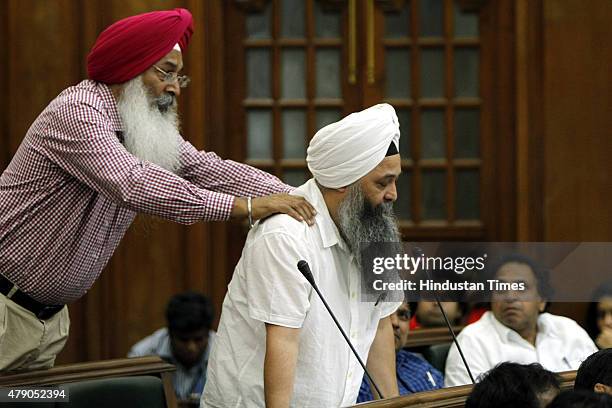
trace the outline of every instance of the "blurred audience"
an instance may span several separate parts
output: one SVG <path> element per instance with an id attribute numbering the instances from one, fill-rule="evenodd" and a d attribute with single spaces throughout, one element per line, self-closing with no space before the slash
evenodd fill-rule
<path id="1" fill-rule="evenodd" d="M 589 391 L 581 390 L 577 391 L 573 390 L 574 391 L 565 391 L 559 394 L 551 403 L 547 408 L 612 408 L 612 398 L 605 394 L 600 394 Z"/>
<path id="2" fill-rule="evenodd" d="M 545 369 L 539 364 L 535 363 L 527 365 L 506 362 L 498 365 L 482 375 L 474 387 L 466 402 L 465 408 L 488 408 L 492 407 L 499 408 L 544 408 L 556 397 L 560 390 L 560 381 L 557 375 Z"/>
<path id="3" fill-rule="evenodd" d="M 600 349 L 612 348 L 612 280 L 601 285 L 593 294 L 591 299 L 594 301 L 590 303 L 587 313 L 586 326 L 588 333 Z"/>
<path id="4" fill-rule="evenodd" d="M 443 316 L 436 302 L 434 301 L 420 301 L 418 302 L 412 302 L 410 305 L 413 315 L 410 321 L 410 328 L 411 330 L 423 328 L 440 327 L 447 327 Z M 444 301 L 441 304 L 449 320 L 452 325 L 460 324 L 464 311 L 464 305 L 458 302 Z"/>
<path id="5" fill-rule="evenodd" d="M 504 258 L 492 269 L 494 277 L 501 282 L 523 284 L 525 289 L 520 291 L 498 291 L 491 294 L 491 311 L 486 312 L 479 321 L 467 326 L 457 337 L 474 377 L 476 377 L 505 361 L 526 364 L 537 362 L 547 369 L 555 372 L 577 369 L 582 361 L 598 349 L 586 332 L 573 320 L 545 312 L 550 293 L 548 283 L 548 271 L 542 268 L 529 258 L 519 255 L 512 255 Z M 467 384 L 471 382 L 455 345 L 450 348 L 445 370 L 445 386 L 453 386 Z"/>
<path id="6" fill-rule="evenodd" d="M 574 387 L 575 390 L 583 390 L 612 395 L 612 348 L 608 348 L 597 352 L 587 358 L 580 366 L 577 372 Z"/>
<path id="7" fill-rule="evenodd" d="M 405 301 L 391 317 L 391 322 L 393 327 L 395 339 L 396 363 L 396 369 L 398 385 L 400 395 L 410 394 L 422 391 L 437 389 L 443 387 L 443 377 L 441 373 L 420 356 L 403 349 L 406 344 L 409 332 L 410 320 L 410 307 Z M 373 400 L 373 395 L 368 381 L 366 376 L 364 376 L 360 389 L 357 403 Z"/>
<path id="8" fill-rule="evenodd" d="M 178 400 L 198 400 L 206 382 L 206 373 L 209 353 L 213 342 L 215 333 L 211 329 L 214 318 L 214 310 L 212 304 L 208 298 L 196 292 L 185 292 L 172 297 L 167 305 L 166 312 L 167 327 L 162 328 L 135 344 L 129 352 L 127 357 L 137 357 L 151 355 L 157 355 L 166 361 L 175 365 L 177 369 L 173 376 L 173 384 Z"/>

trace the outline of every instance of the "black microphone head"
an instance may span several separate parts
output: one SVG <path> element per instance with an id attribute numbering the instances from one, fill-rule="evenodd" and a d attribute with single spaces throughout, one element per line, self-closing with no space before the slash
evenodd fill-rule
<path id="1" fill-rule="evenodd" d="M 297 264 L 297 268 L 308 281 L 311 285 L 315 286 L 315 284 L 313 276 L 307 261 L 303 260 L 300 260 Z"/>

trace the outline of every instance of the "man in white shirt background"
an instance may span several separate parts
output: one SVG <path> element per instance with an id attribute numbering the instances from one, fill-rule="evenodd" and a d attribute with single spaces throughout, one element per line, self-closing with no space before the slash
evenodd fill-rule
<path id="1" fill-rule="evenodd" d="M 316 283 L 384 396 L 399 396 L 396 377 L 394 339 L 390 316 L 402 302 L 366 302 L 361 300 L 361 283 L 363 276 L 358 264 L 363 243 L 398 242 L 400 238 L 392 208 L 397 195 L 395 184 L 401 170 L 399 151 L 399 122 L 391 105 L 381 104 L 351 115 L 320 130 L 310 142 L 307 155 L 308 166 L 314 177 L 293 192 L 310 200 L 317 212 L 313 228 L 281 215 L 259 222 L 250 232 L 224 301 L 215 345 L 210 356 L 207 381 L 202 399 L 203 407 L 334 407 L 352 405 L 356 401 L 364 372 L 317 295 L 296 267 L 299 260 L 307 260 Z"/>
<path id="2" fill-rule="evenodd" d="M 522 364 L 539 363 L 545 368 L 554 372 L 576 370 L 582 361 L 598 349 L 585 331 L 573 320 L 545 312 L 549 296 L 548 271 L 526 256 L 518 255 L 511 255 L 506 257 L 493 268 L 495 279 L 504 282 L 524 283 L 525 291 L 517 291 L 493 292 L 491 296 L 491 311 L 486 312 L 479 321 L 465 327 L 457 338 L 475 379 L 501 362 L 514 362 Z M 445 387 L 472 383 L 454 343 L 450 349 L 445 368 Z"/>

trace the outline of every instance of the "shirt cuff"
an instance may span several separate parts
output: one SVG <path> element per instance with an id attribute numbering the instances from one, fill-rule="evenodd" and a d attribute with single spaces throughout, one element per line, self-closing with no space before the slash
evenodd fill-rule
<path id="1" fill-rule="evenodd" d="M 225 221 L 230 218 L 234 203 L 235 197 L 231 195 L 212 191 L 208 191 L 207 213 L 204 220 L 207 221 Z"/>

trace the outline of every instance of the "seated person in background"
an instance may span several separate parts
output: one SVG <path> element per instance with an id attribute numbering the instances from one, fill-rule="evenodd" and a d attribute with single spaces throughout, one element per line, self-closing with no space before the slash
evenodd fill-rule
<path id="1" fill-rule="evenodd" d="M 561 392 L 548 406 L 548 408 L 612 408 L 612 398 L 605 394 L 599 394 L 591 391 L 581 390 L 577 391 L 573 390 Z"/>
<path id="2" fill-rule="evenodd" d="M 443 385 L 443 378 L 442 374 L 421 357 L 416 354 L 403 349 L 406 343 L 409 334 L 410 316 L 410 309 L 408 303 L 403 303 L 394 314 L 391 315 L 391 322 L 394 330 L 396 359 L 396 369 L 398 385 L 400 395 L 409 394 L 441 388 Z M 363 402 L 370 401 L 374 399 L 366 376 L 364 376 L 357 401 L 358 403 Z"/>
<path id="3" fill-rule="evenodd" d="M 410 304 L 413 315 L 410 321 L 410 330 L 435 327 L 446 327 L 446 323 L 436 301 L 420 301 L 418 302 L 413 302 Z M 458 302 L 448 301 L 442 301 L 441 304 L 451 325 L 459 324 L 463 315 L 463 305 Z"/>
<path id="4" fill-rule="evenodd" d="M 215 333 L 210 329 L 214 319 L 213 307 L 209 299 L 199 293 L 191 292 L 185 292 L 172 297 L 167 305 L 166 312 L 167 327 L 159 330 L 135 344 L 129 352 L 127 357 L 138 357 L 150 355 L 156 355 L 168 362 L 176 365 L 177 370 L 173 374 L 173 383 L 176 395 L 179 400 L 199 398 L 205 384 L 208 359 Z"/>
<path id="5" fill-rule="evenodd" d="M 612 395 L 612 348 L 608 348 L 597 352 L 590 356 L 581 364 L 576 376 L 574 387 L 575 390 L 585 390 Z"/>
<path id="6" fill-rule="evenodd" d="M 587 311 L 586 324 L 587 331 L 600 349 L 612 348 L 612 281 L 603 284 L 593 293 L 592 300 Z"/>
<path id="7" fill-rule="evenodd" d="M 499 408 L 545 408 L 560 392 L 560 381 L 556 374 L 545 369 L 539 364 L 535 363 L 527 365 L 506 362 L 498 365 L 482 375 L 474 386 L 466 402 L 465 408 L 488 408 L 492 407 Z"/>
<path id="8" fill-rule="evenodd" d="M 308 198 L 316 209 L 315 225 L 311 227 L 288 216 L 276 215 L 256 224 L 250 231 L 224 300 L 218 332 L 209 363 L 208 379 L 202 399 L 203 407 L 334 407 L 352 405 L 356 401 L 364 372 L 313 288 L 295 266 L 304 259 L 310 266 L 314 279 L 369 371 L 385 398 L 399 395 L 396 378 L 393 328 L 390 316 L 402 302 L 361 302 L 361 280 L 366 277 L 359 266 L 363 243 L 399 242 L 400 238 L 392 205 L 397 198 L 396 181 L 401 171 L 399 151 L 399 124 L 394 110 L 389 104 L 380 104 L 346 117 L 319 130 L 311 141 L 307 151 L 307 164 L 314 177 L 291 193 Z"/>
<path id="9" fill-rule="evenodd" d="M 458 341 L 475 378 L 500 363 L 506 361 L 526 364 L 537 362 L 547 369 L 556 372 L 577 369 L 582 361 L 598 349 L 585 331 L 574 321 L 568 318 L 545 313 L 548 290 L 547 271 L 528 258 L 520 255 L 512 255 L 504 258 L 493 270 L 496 279 L 503 282 L 519 282 L 524 284 L 525 291 L 507 291 L 493 292 L 491 296 L 491 311 L 484 314 L 480 320 L 465 327 L 458 336 Z M 445 369 L 445 387 L 472 383 L 454 343 L 450 348 Z"/>

